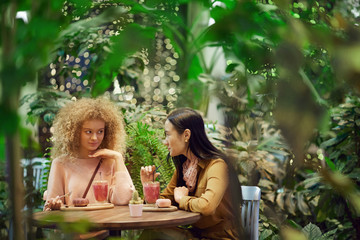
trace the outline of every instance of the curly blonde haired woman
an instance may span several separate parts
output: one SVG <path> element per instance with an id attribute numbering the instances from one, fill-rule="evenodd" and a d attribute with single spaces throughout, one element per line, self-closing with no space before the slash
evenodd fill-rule
<path id="1" fill-rule="evenodd" d="M 124 205 L 129 203 L 134 187 L 132 180 L 124 162 L 123 154 L 125 150 L 125 142 L 126 134 L 124 128 L 123 118 L 116 105 L 107 99 L 101 98 L 94 99 L 84 98 L 79 100 L 69 103 L 61 109 L 56 116 L 53 125 L 53 140 L 52 157 L 53 159 L 49 176 L 46 198 L 44 210 L 52 210 L 59 209 L 62 204 L 66 204 L 71 205 L 74 198 L 80 198 L 84 193 L 94 171 L 101 159 L 103 159 L 98 172 L 101 172 L 102 179 L 108 181 L 109 187 L 108 201 L 117 205 Z M 90 203 L 95 203 L 95 198 L 94 193 L 90 190 L 86 196 Z M 72 191 L 71 196 L 58 197 Z"/>

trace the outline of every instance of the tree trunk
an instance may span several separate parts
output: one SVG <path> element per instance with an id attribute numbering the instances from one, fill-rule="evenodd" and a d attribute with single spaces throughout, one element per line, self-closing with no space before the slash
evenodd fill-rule
<path id="1" fill-rule="evenodd" d="M 24 239 L 24 231 L 23 227 L 24 225 L 22 211 L 24 207 L 24 195 L 23 176 L 20 165 L 20 143 L 19 137 L 17 133 L 12 136 L 6 136 L 6 156 L 7 164 L 9 171 L 8 181 L 9 187 L 10 198 L 11 208 L 11 214 L 12 228 L 10 234 L 12 239 L 20 240 Z"/>
<path id="2" fill-rule="evenodd" d="M 16 87 L 19 80 L 15 78 L 16 74 L 12 74 L 10 69 L 14 70 L 15 69 L 14 55 L 16 47 L 16 23 L 15 18 L 18 4 L 17 0 L 10 0 L 9 3 L 1 5 L 1 18 L 0 22 L 2 58 L 0 62 L 2 70 L 1 83 L 2 81 L 2 87 L 0 95 L 2 99 L 0 101 L 4 111 L 9 116 L 1 116 L 4 117 L 9 117 L 9 119 L 15 119 L 13 114 L 17 114 L 19 102 L 19 96 L 20 90 Z M 5 135 L 7 171 L 8 175 L 7 179 L 8 183 L 8 189 L 10 197 L 10 226 L 9 239 L 23 240 L 25 236 L 24 233 L 24 224 L 22 212 L 24 205 L 24 196 L 23 175 L 20 166 L 21 151 L 20 146 L 20 142 L 18 128 L 18 121 L 13 122 L 9 121 L 5 127 L 6 131 Z M 10 18 L 7 17 L 9 12 L 10 14 Z"/>

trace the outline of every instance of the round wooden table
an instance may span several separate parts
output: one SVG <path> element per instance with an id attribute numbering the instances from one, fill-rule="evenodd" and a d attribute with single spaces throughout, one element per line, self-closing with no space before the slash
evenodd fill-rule
<path id="1" fill-rule="evenodd" d="M 33 218 L 35 226 L 46 228 L 57 228 L 58 223 L 62 221 L 62 224 L 71 224 L 81 220 L 85 219 L 93 224 L 93 228 L 98 229 L 118 230 L 137 229 L 164 228 L 191 224 L 197 222 L 200 218 L 200 214 L 196 213 L 179 210 L 168 212 L 143 212 L 141 217 L 131 217 L 130 215 L 128 206 L 115 206 L 114 208 L 88 211 L 58 211 L 40 212 L 34 213 Z"/>

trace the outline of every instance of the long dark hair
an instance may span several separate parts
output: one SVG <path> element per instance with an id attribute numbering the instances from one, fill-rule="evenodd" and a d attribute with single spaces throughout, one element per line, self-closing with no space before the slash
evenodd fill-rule
<path id="1" fill-rule="evenodd" d="M 194 110 L 189 108 L 180 108 L 173 111 L 167 116 L 167 120 L 173 125 L 175 130 L 181 135 L 187 128 L 191 131 L 191 135 L 189 141 L 189 145 L 190 150 L 197 158 L 207 160 L 219 158 L 223 158 L 222 152 L 215 147 L 213 145 L 209 140 L 206 134 L 204 122 L 200 114 Z M 186 157 L 184 155 L 180 155 L 172 158 L 178 174 L 177 186 L 185 186 L 185 183 L 183 179 L 182 166 L 183 162 L 186 161 Z"/>
<path id="2" fill-rule="evenodd" d="M 167 120 L 170 121 L 178 133 L 181 134 L 187 129 L 191 130 L 191 135 L 189 141 L 189 148 L 194 155 L 200 159 L 209 160 L 219 158 L 223 159 L 228 166 L 229 178 L 229 185 L 230 189 L 232 206 L 234 207 L 235 215 L 235 223 L 240 236 L 243 234 L 240 219 L 240 213 L 239 208 L 242 204 L 242 199 L 241 186 L 237 176 L 237 174 L 232 163 L 229 158 L 212 144 L 209 140 L 206 134 L 204 121 L 200 114 L 191 108 L 180 108 L 173 111 L 167 116 Z M 186 186 L 183 177 L 182 164 L 186 161 L 186 157 L 183 155 L 172 157 L 175 166 L 178 174 L 177 179 L 177 186 Z"/>

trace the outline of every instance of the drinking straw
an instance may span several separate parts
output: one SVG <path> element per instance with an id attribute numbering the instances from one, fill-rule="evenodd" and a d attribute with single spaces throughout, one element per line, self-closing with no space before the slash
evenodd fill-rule
<path id="1" fill-rule="evenodd" d="M 161 164 L 157 167 L 156 168 L 153 173 L 153 183 L 155 180 L 155 175 L 156 171 L 160 168 Z"/>
<path id="2" fill-rule="evenodd" d="M 93 174 L 84 193 L 82 198 L 86 198 L 86 196 L 93 181 L 98 170 L 99 169 L 102 162 L 102 160 L 101 158 L 94 172 L 93 173 Z"/>

